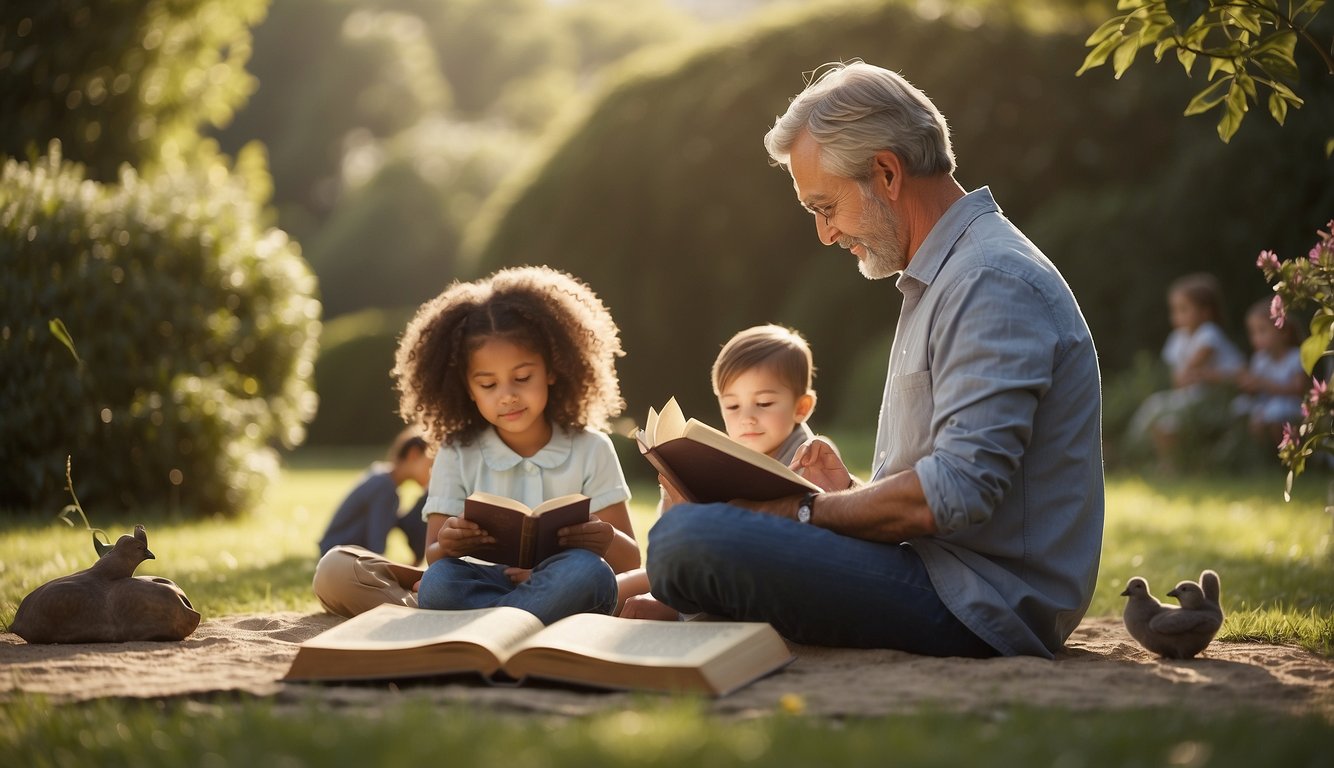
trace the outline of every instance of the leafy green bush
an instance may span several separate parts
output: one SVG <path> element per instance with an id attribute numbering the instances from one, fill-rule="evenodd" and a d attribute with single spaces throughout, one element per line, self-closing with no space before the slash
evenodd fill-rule
<path id="1" fill-rule="evenodd" d="M 127 162 L 145 172 L 159 157 L 190 157 L 200 142 L 197 130 L 203 124 L 224 125 L 256 85 L 244 68 L 250 52 L 250 27 L 263 16 L 268 0 L 153 0 L 135 3 L 109 0 L 8 0 L 0 17 L 0 139 L 0 155 L 22 158 L 41 151 L 49 140 L 60 140 L 67 158 L 85 164 L 90 178 L 114 181 L 120 165 Z"/>
<path id="2" fill-rule="evenodd" d="M 298 445 L 316 405 L 309 383 L 318 339 L 320 309 L 311 272 L 283 231 L 264 228 L 252 190 L 266 182 L 259 152 L 243 152 L 232 170 L 218 156 L 199 152 L 189 170 L 171 167 L 149 178 L 124 167 L 118 185 L 86 181 L 83 167 L 62 160 L 59 143 L 52 143 L 49 155 L 32 164 L 6 161 L 0 180 L 0 404 L 0 508 L 50 507 L 64 502 L 65 456 L 72 455 L 76 491 L 86 508 L 162 506 L 197 514 L 234 513 L 255 501 L 277 464 L 273 444 Z M 47 328 L 56 317 L 69 329 L 80 363 Z"/>
<path id="3" fill-rule="evenodd" d="M 398 399 L 390 373 L 399 338 L 416 308 L 405 308 L 398 310 L 367 310 L 338 317 L 324 325 L 319 355 L 315 365 L 315 386 L 320 398 L 320 407 L 309 428 L 309 443 L 323 445 L 388 445 L 405 424 L 398 414 Z"/>
<path id="4" fill-rule="evenodd" d="M 893 327 L 899 295 L 888 282 L 868 283 L 855 272 L 850 255 L 819 245 L 809 216 L 798 208 L 785 173 L 768 166 L 760 139 L 811 70 L 823 62 L 859 57 L 902 72 L 930 95 L 950 121 L 960 167 L 957 177 L 967 189 L 989 184 L 1003 209 L 1059 266 L 1082 304 L 1107 374 L 1128 365 L 1138 349 L 1158 349 L 1168 331 L 1165 284 L 1184 272 L 1207 269 L 1219 275 L 1239 328 L 1241 308 L 1267 289 L 1250 263 L 1261 246 L 1301 253 L 1301 234 L 1326 221 L 1334 202 L 1331 168 L 1301 136 L 1321 135 L 1334 120 L 1334 82 L 1314 83 L 1307 105 L 1289 115 L 1282 141 L 1272 141 L 1271 125 L 1251 120 L 1225 148 L 1215 139 L 1212 121 L 1180 119 L 1190 84 L 1149 70 L 1132 70 L 1117 84 L 1100 72 L 1075 78 L 1090 27 L 1084 17 L 1059 14 L 1075 3 L 1048 3 L 1052 21 L 1040 29 L 1029 18 L 1038 4 L 979 2 L 937 20 L 919 15 L 916 3 L 880 2 L 814 8 L 714 38 L 688 54 L 636 60 L 567 131 L 552 137 L 533 166 L 509 178 L 469 230 L 463 264 L 476 275 L 513 263 L 546 263 L 579 275 L 603 296 L 621 326 L 628 357 L 621 368 L 630 415 L 638 416 L 673 393 L 695 414 L 709 403 L 706 371 L 721 342 L 742 326 L 769 321 L 793 325 L 809 335 L 820 372 L 820 422 L 843 423 L 842 408 L 866 406 L 832 397 L 867 355 L 865 340 Z"/>

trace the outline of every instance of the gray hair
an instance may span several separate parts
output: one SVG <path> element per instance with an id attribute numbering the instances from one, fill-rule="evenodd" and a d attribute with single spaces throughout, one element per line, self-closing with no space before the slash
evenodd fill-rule
<path id="1" fill-rule="evenodd" d="M 775 163 L 787 166 L 792 146 L 802 131 L 807 129 L 821 149 L 821 164 L 825 171 L 860 182 L 871 175 L 871 159 L 878 150 L 892 150 L 901 160 L 908 175 L 921 176 L 954 172 L 955 161 L 946 120 L 925 94 L 895 72 L 857 61 L 826 65 L 793 100 L 785 114 L 779 117 L 765 137 L 765 148 Z"/>

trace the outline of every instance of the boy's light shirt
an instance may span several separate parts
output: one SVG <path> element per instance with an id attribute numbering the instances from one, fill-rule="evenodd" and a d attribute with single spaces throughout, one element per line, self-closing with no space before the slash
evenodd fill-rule
<path id="1" fill-rule="evenodd" d="M 594 512 L 629 499 L 631 495 L 610 439 L 606 434 L 589 429 L 571 433 L 556 427 L 546 446 L 530 457 L 519 456 L 502 441 L 493 428 L 488 427 L 469 446 L 444 444 L 437 453 L 432 469 L 428 496 L 422 516 L 433 514 L 461 515 L 467 495 L 480 491 L 510 498 L 532 507 L 552 498 L 573 493 L 582 493 L 590 497 L 590 509 Z"/>

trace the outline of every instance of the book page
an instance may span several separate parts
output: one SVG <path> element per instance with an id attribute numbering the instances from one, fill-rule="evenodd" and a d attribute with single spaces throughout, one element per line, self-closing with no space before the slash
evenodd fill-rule
<path id="1" fill-rule="evenodd" d="M 534 510 L 517 500 L 506 497 L 479 491 L 475 491 L 467 498 L 495 506 L 507 509 L 511 509 L 526 515 L 534 514 Z"/>
<path id="2" fill-rule="evenodd" d="M 684 432 L 686 425 L 686 421 L 682 411 L 674 397 L 671 397 L 658 415 L 656 426 L 649 441 L 651 445 L 656 445 L 681 436 Z"/>
<path id="3" fill-rule="evenodd" d="M 645 442 L 651 447 L 655 441 L 658 419 L 659 419 L 658 412 L 652 407 L 650 407 L 644 428 L 639 432 L 643 437 L 643 442 Z"/>
<path id="4" fill-rule="evenodd" d="M 524 642 L 513 650 L 515 654 L 530 649 L 553 649 L 591 658 L 639 666 L 693 667 L 699 666 L 758 632 L 773 631 L 765 624 L 730 622 L 672 622 L 626 619 L 594 614 L 580 614 L 557 622 Z"/>
<path id="5" fill-rule="evenodd" d="M 557 509 L 577 503 L 588 497 L 581 493 L 573 493 L 553 498 L 545 501 L 533 508 L 532 512 L 533 516 L 537 516 L 549 511 Z"/>
<path id="6" fill-rule="evenodd" d="M 501 659 L 528 637 L 542 629 L 541 621 L 528 612 L 516 608 L 504 607 L 462 611 L 437 611 L 397 605 L 385 604 L 357 616 L 302 643 L 302 647 L 348 650 L 387 650 L 422 647 L 450 642 L 474 644 L 487 649 Z"/>

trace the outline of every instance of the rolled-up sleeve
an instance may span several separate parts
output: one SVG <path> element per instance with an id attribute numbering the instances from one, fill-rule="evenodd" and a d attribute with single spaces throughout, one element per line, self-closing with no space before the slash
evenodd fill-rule
<path id="1" fill-rule="evenodd" d="M 940 533 L 947 534 L 986 523 L 1010 487 L 1032 436 L 1034 413 L 1051 384 L 1051 374 L 1059 337 L 1052 313 L 1039 291 L 1023 278 L 996 266 L 974 270 L 950 287 L 933 314 L 929 357 L 933 383 L 931 427 L 933 450 L 914 465 Z"/>

